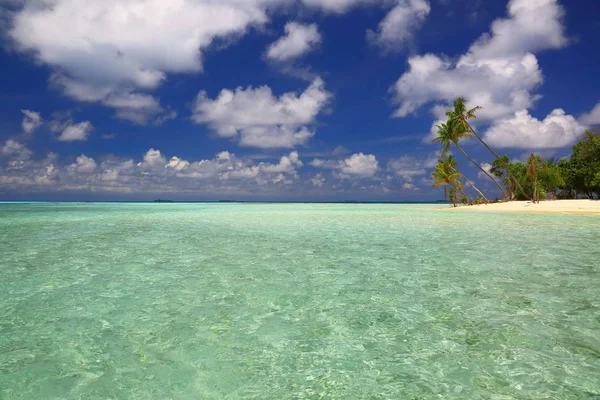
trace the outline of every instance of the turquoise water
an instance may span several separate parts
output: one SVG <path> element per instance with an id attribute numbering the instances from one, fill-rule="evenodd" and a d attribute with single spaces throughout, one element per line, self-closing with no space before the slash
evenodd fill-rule
<path id="1" fill-rule="evenodd" d="M 0 399 L 528 399 L 600 399 L 600 218 L 591 216 L 494 214 L 436 211 L 434 206 L 398 205 L 189 204 L 0 204 Z"/>

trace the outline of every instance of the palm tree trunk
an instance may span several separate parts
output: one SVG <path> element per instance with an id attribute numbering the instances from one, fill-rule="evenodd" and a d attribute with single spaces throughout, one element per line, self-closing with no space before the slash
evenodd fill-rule
<path id="1" fill-rule="evenodd" d="M 490 202 L 489 201 L 485 195 L 470 181 L 467 177 L 463 175 L 463 176 L 469 185 L 485 200 L 486 204 Z"/>
<path id="2" fill-rule="evenodd" d="M 503 196 L 503 198 L 504 198 L 508 197 L 505 191 L 499 183 L 486 171 L 465 152 L 459 144 L 455 142 L 456 147 L 461 151 L 463 155 L 467 158 L 475 165 L 487 176 L 493 181 L 500 190 Z"/>
<path id="3" fill-rule="evenodd" d="M 470 130 L 477 138 L 488 150 L 497 160 L 499 157 L 483 140 L 472 127 L 469 123 L 465 121 L 465 122 L 467 126 Z M 507 169 L 507 173 L 510 179 L 512 179 L 517 185 L 521 191 L 521 192 L 525 194 L 525 193 L 521 185 L 516 179 L 511 172 Z M 506 193 L 505 196 L 506 198 Z"/>
<path id="4" fill-rule="evenodd" d="M 526 193 L 519 181 L 509 172 L 507 171 L 509 175 L 509 176 L 518 187 L 523 194 L 527 199 L 531 199 L 531 197 L 527 194 Z"/>
<path id="5" fill-rule="evenodd" d="M 468 204 L 471 205 L 474 203 L 472 201 L 464 191 L 464 189 L 460 188 L 459 189 L 460 193 L 464 196 L 467 201 Z"/>
<path id="6" fill-rule="evenodd" d="M 453 186 L 455 189 L 455 191 L 459 191 L 464 197 L 467 201 L 467 202 L 470 206 L 472 203 L 470 199 L 466 193 L 465 193 L 463 188 L 462 190 L 462 183 L 459 187 L 459 184 L 454 184 Z"/>
<path id="7" fill-rule="evenodd" d="M 467 126 L 470 130 L 478 139 L 489 151 L 495 158 L 499 158 L 499 156 L 488 146 L 471 126 L 468 122 L 465 121 L 465 122 Z"/>

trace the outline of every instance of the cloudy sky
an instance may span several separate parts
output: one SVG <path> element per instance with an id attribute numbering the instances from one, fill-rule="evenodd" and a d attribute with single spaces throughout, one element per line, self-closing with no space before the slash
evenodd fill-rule
<path id="1" fill-rule="evenodd" d="M 431 139 L 451 100 L 463 95 L 471 106 L 482 105 L 475 127 L 496 150 L 519 160 L 532 151 L 547 157 L 563 157 L 586 128 L 600 123 L 598 32 L 600 28 L 600 2 L 594 0 L 105 0 L 0 0 L 0 200 L 150 200 L 156 197 L 185 200 L 434 200 L 443 197 L 441 189 L 432 189 L 429 175 L 440 152 Z M 493 197 L 498 193 L 460 156 L 460 169 Z M 491 161 L 485 150 L 474 141 L 466 141 L 465 148 L 481 165 Z"/>

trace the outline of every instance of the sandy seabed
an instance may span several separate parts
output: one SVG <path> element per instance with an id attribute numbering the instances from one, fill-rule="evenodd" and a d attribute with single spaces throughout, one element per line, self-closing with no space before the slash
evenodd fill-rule
<path id="1" fill-rule="evenodd" d="M 509 202 L 468 206 L 461 206 L 454 208 L 445 208 L 443 209 L 459 212 L 469 211 L 478 212 L 504 212 L 527 213 L 547 213 L 570 214 L 579 214 L 600 215 L 600 200 L 548 200 L 535 204 L 530 201 L 513 201 Z"/>

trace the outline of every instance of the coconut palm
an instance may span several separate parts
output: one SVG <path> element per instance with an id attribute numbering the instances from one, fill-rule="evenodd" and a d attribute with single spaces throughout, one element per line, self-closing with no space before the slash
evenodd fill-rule
<path id="1" fill-rule="evenodd" d="M 469 180 L 466 176 L 462 175 L 462 176 L 466 181 L 481 197 L 485 202 L 486 203 L 490 202 L 489 201 L 485 195 L 474 185 L 472 181 Z"/>
<path id="2" fill-rule="evenodd" d="M 464 190 L 460 178 L 464 176 L 456 169 L 457 162 L 451 154 L 450 156 L 439 159 L 431 176 L 434 179 L 433 186 L 436 187 L 440 185 L 444 185 L 444 191 L 446 196 L 446 186 L 450 186 L 452 192 L 460 192 L 467 200 L 469 203 L 469 199 Z M 455 196 L 449 196 L 454 206 L 456 206 L 455 201 Z"/>
<path id="3" fill-rule="evenodd" d="M 539 199 L 540 197 L 539 192 L 538 169 L 538 165 L 542 159 L 536 157 L 532 152 L 528 159 L 528 164 L 527 175 L 529 178 L 533 187 L 533 194 L 532 199 L 533 203 L 539 203 Z"/>
<path id="4" fill-rule="evenodd" d="M 442 154 L 446 155 L 452 143 L 455 145 L 467 159 L 473 163 L 482 172 L 492 180 L 496 184 L 506 198 L 506 194 L 500 184 L 483 168 L 468 155 L 460 145 L 459 141 L 464 138 L 469 138 L 473 136 L 467 131 L 462 123 L 457 119 L 450 118 L 447 122 L 438 125 L 438 137 L 434 138 L 432 142 L 439 142 L 442 146 Z"/>
<path id="5" fill-rule="evenodd" d="M 445 113 L 449 118 L 457 120 L 465 129 L 473 133 L 478 140 L 483 144 L 494 157 L 496 159 L 500 158 L 477 133 L 468 122 L 469 119 L 476 119 L 476 115 L 475 112 L 483 108 L 479 106 L 467 110 L 465 98 L 460 97 L 453 102 L 454 109 Z M 504 198 L 507 198 L 507 194 L 494 178 L 491 175 L 487 174 L 501 190 Z M 507 172 L 511 180 L 515 181 L 514 177 L 510 176 L 512 175 L 508 169 Z"/>
<path id="6" fill-rule="evenodd" d="M 514 175 L 510 170 L 511 164 L 510 159 L 508 155 L 503 155 L 496 158 L 492 163 L 492 167 L 490 171 L 493 175 L 499 178 L 504 180 L 509 193 L 508 194 L 510 200 L 513 200 L 515 196 L 515 186 L 518 187 L 522 194 L 528 198 L 529 198 L 518 179 L 516 179 Z"/>

